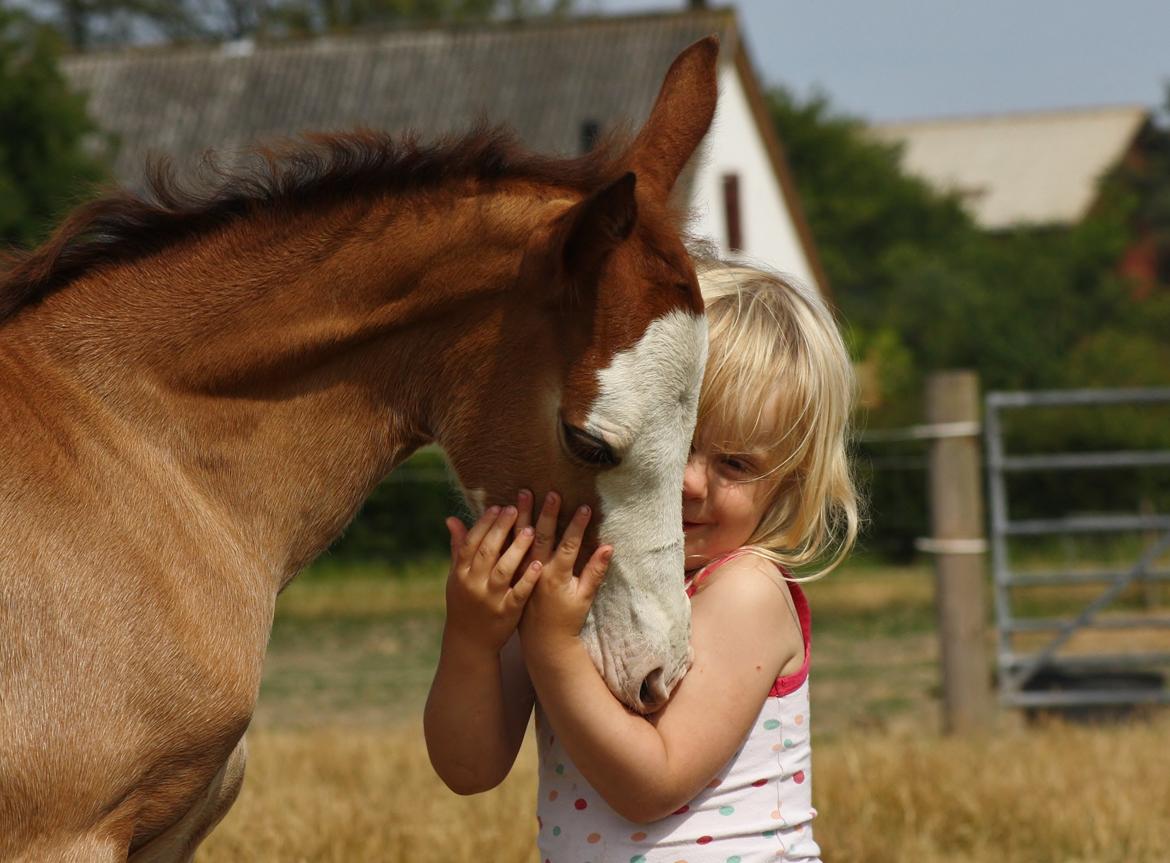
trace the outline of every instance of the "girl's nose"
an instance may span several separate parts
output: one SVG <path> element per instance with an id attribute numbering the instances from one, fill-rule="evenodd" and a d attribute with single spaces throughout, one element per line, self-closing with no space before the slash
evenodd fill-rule
<path id="1" fill-rule="evenodd" d="M 688 460 L 684 473 L 683 496 L 687 499 L 702 499 L 706 493 L 706 477 L 707 473 L 705 459 L 697 454 L 692 454 Z"/>

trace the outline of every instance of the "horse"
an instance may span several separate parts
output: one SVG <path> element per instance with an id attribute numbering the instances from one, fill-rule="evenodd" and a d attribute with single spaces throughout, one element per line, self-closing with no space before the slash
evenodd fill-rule
<path id="1" fill-rule="evenodd" d="M 443 448 L 473 508 L 513 501 L 518 489 L 557 490 L 598 512 L 585 545 L 613 544 L 614 562 L 582 635 L 612 691 L 634 709 L 649 711 L 666 699 L 689 663 L 689 613 L 682 588 L 681 486 L 705 358 L 704 308 L 669 192 L 711 123 L 716 101 L 717 40 L 713 36 L 688 48 L 672 63 L 648 119 L 632 141 L 569 159 L 529 154 L 507 132 L 486 126 L 428 145 L 369 131 L 315 136 L 258 151 L 257 162 L 194 189 L 157 170 L 151 198 L 116 192 L 79 207 L 40 248 L 10 257 L 0 281 L 0 738 L 0 860 L 185 861 L 236 799 L 246 762 L 245 732 L 254 710 L 277 595 L 345 526 L 374 486 L 417 447 L 433 441 Z"/>

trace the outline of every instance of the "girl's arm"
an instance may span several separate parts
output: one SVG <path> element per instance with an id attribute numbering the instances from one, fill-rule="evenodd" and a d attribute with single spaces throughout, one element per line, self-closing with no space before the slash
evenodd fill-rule
<path id="1" fill-rule="evenodd" d="M 510 770 L 523 739 L 535 697 L 523 663 L 515 630 L 521 613 L 539 573 L 527 573 L 512 587 L 511 578 L 533 542 L 533 529 L 527 526 L 531 510 L 531 495 L 521 496 L 519 508 L 490 508 L 469 532 L 455 518 L 447 521 L 451 533 L 452 563 L 447 585 L 447 613 L 439 662 L 424 711 L 424 733 L 431 762 L 436 772 L 451 789 L 461 794 L 478 793 L 498 785 Z M 514 541 L 504 549 L 513 526 L 522 525 Z"/>
<path id="2" fill-rule="evenodd" d="M 523 664 L 518 638 L 513 636 L 500 652 L 491 653 L 447 637 L 445 632 L 441 655 L 424 712 L 424 734 L 432 766 L 448 787 L 460 794 L 473 794 L 488 790 L 499 784 L 509 773 L 524 737 L 534 702 L 534 692 Z"/>
<path id="3" fill-rule="evenodd" d="M 520 627 L 525 659 L 540 702 L 573 762 L 588 781 L 617 813 L 634 822 L 648 822 L 667 816 L 694 797 L 723 767 L 746 736 L 778 674 L 800 666 L 803 659 L 803 640 L 784 585 L 769 564 L 749 555 L 727 563 L 692 600 L 694 664 L 664 709 L 647 718 L 631 712 L 615 699 L 594 667 L 577 635 L 608 562 L 607 549 L 599 549 L 578 578 L 572 577 L 572 564 L 588 516 L 576 515 L 551 562 L 545 566 Z"/>

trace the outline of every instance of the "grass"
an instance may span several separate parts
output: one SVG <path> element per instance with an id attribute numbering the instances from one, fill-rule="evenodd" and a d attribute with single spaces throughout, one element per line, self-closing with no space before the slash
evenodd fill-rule
<path id="1" fill-rule="evenodd" d="M 815 829 L 828 861 L 866 863 L 1160 863 L 1170 858 L 1170 760 L 1164 745 L 1170 722 L 1164 721 L 1111 728 L 1053 726 L 973 739 L 940 739 L 932 736 L 862 733 L 817 744 L 813 795 L 820 812 Z M 249 775 L 240 801 L 199 853 L 200 863 L 233 863 L 237 861 L 442 863 L 477 859 L 494 863 L 536 863 L 534 809 L 535 751 L 527 744 L 511 776 L 495 791 L 465 799 L 449 793 L 431 773 L 416 723 L 381 729 L 259 729 L 252 734 Z"/>
<path id="2" fill-rule="evenodd" d="M 444 564 L 433 562 L 415 565 L 390 577 L 384 569 L 359 568 L 343 572 L 330 565 L 306 573 L 281 595 L 269 647 L 255 724 L 261 727 L 382 724 L 403 721 L 418 715 L 438 656 L 444 609 Z"/>
<path id="3" fill-rule="evenodd" d="M 931 573 L 924 567 L 884 567 L 860 562 L 807 588 L 814 614 L 813 695 L 817 836 L 833 863 L 904 861 L 935 863 L 1161 862 L 1170 859 L 1170 759 L 1164 750 L 1170 716 L 1115 727 L 1025 726 L 1016 713 L 1003 713 L 987 736 L 963 739 L 939 737 L 939 685 Z M 280 599 L 256 718 L 249 734 L 251 756 L 242 798 L 199 853 L 201 863 L 240 861 L 383 861 L 399 863 L 469 860 L 536 862 L 534 843 L 535 751 L 526 745 L 511 776 L 498 790 L 471 798 L 456 797 L 434 776 L 427 761 L 420 728 L 421 708 L 437 654 L 442 625 L 444 565 L 432 561 L 391 577 L 385 570 L 317 569 L 298 580 Z"/>
<path id="4" fill-rule="evenodd" d="M 259 729 L 250 734 L 250 759 L 244 791 L 227 818 L 205 843 L 198 856 L 200 863 L 275 861 L 286 863 L 353 863 L 456 861 L 525 861 L 533 858 L 535 758 L 530 746 L 505 784 L 488 794 L 463 799 L 449 792 L 430 770 L 418 725 L 408 723 L 384 728 Z"/>
<path id="5" fill-rule="evenodd" d="M 984 738 L 962 739 L 862 735 L 832 742 L 815 750 L 814 795 L 822 815 L 816 829 L 834 861 L 953 863 L 1016 861 L 1020 863 L 1072 863 L 1076 861 L 1148 863 L 1170 859 L 1170 785 L 1165 779 L 1170 760 L 1163 743 L 1170 725 L 1164 716 L 1158 722 L 1117 727 L 1075 727 L 1062 725 L 1004 731 Z"/>
<path id="6" fill-rule="evenodd" d="M 279 599 L 255 724 L 262 726 L 295 727 L 328 723 L 353 726 L 403 721 L 419 714 L 438 654 L 444 607 L 444 564 L 434 561 L 394 575 L 373 568 L 353 570 L 346 578 L 338 569 L 315 570 L 298 579 Z M 857 725 L 867 728 L 916 724 L 929 728 L 937 723 L 937 649 L 933 627 L 933 597 L 929 572 L 918 567 L 857 567 L 806 586 L 814 611 L 815 668 L 814 707 L 825 717 L 820 730 L 831 735 Z"/>

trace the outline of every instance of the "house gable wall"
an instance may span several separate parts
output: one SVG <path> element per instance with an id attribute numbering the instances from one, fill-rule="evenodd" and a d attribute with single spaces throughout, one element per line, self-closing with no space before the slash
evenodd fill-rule
<path id="1" fill-rule="evenodd" d="M 780 181 L 776 174 L 735 64 L 725 63 L 721 67 L 719 105 L 692 188 L 691 202 L 695 215 L 692 231 L 717 243 L 720 251 L 724 255 L 762 264 L 824 290 L 805 251 L 793 213 L 789 211 Z M 744 249 L 736 256 L 727 246 L 727 231 L 723 192 L 723 177 L 730 172 L 739 175 L 740 220 Z"/>

